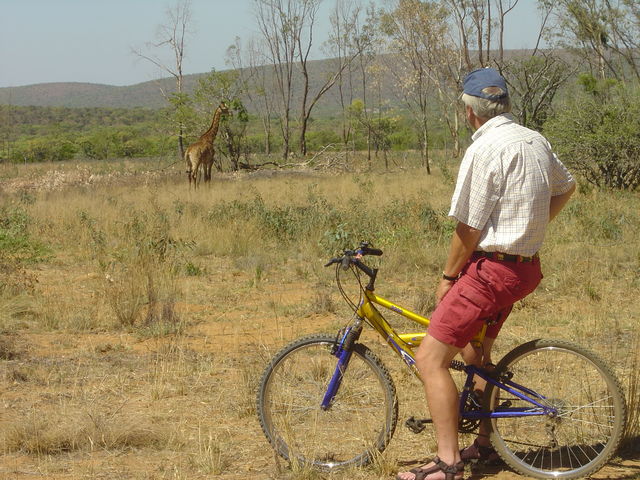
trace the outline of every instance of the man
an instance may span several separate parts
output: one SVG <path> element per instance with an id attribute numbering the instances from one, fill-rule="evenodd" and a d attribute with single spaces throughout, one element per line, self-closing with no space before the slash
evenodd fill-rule
<path id="1" fill-rule="evenodd" d="M 467 363 L 490 365 L 490 352 L 496 337 L 513 304 L 535 290 L 542 277 L 538 252 L 542 244 L 547 224 L 560 212 L 575 190 L 575 180 L 553 153 L 549 144 L 543 136 L 518 124 L 510 113 L 511 108 L 506 81 L 495 69 L 485 68 L 473 71 L 465 77 L 463 99 L 468 123 L 475 131 L 461 164 L 449 214 L 458 221 L 452 240 L 441 280 L 436 290 L 437 307 L 432 316 L 427 334 L 416 354 L 416 364 L 421 376 L 438 443 L 437 456 L 431 463 L 398 475 L 398 480 L 455 480 L 463 478 L 464 460 L 487 459 L 495 455 L 488 440 L 486 426 L 482 426 L 475 443 L 460 452 L 458 442 L 458 392 L 448 369 L 451 360 L 460 352 Z M 474 348 L 468 343 L 484 324 L 488 323 L 487 334 L 480 348 Z"/>

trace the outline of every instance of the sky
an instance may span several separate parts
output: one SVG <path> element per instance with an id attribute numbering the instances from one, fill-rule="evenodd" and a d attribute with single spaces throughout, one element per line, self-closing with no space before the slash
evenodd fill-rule
<path id="1" fill-rule="evenodd" d="M 147 44 L 156 40 L 159 25 L 168 24 L 167 10 L 177 5 L 177 0 L 0 0 L 0 87 L 19 86 L 53 82 L 83 82 L 123 86 L 144 82 L 167 76 L 154 65 L 132 53 L 132 49 L 151 54 L 158 54 L 163 51 L 150 49 Z M 186 55 L 183 62 L 184 74 L 200 73 L 230 68 L 225 63 L 226 50 L 239 37 L 242 42 L 258 35 L 253 6 L 255 0 L 191 0 L 192 21 L 190 25 L 191 34 L 186 38 Z M 534 46 L 537 36 L 538 15 L 535 6 L 537 0 L 520 0 L 508 18 L 509 29 L 504 38 L 508 48 L 530 48 Z M 319 38 L 328 30 L 328 20 L 317 23 L 316 31 Z M 172 65 L 171 50 L 165 49 L 166 65 Z M 324 0 L 326 10 L 334 4 L 334 0 Z M 382 6 L 386 0 L 375 0 Z"/>

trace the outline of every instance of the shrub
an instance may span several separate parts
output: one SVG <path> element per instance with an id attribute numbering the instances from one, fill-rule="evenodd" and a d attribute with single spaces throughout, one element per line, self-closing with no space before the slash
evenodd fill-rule
<path id="1" fill-rule="evenodd" d="M 78 149 L 76 145 L 72 142 L 63 138 L 51 137 L 41 137 L 18 142 L 13 148 L 10 158 L 13 163 L 28 163 L 48 161 L 63 161 L 72 159 L 75 155 Z"/>
<path id="2" fill-rule="evenodd" d="M 568 103 L 554 118 L 546 123 L 544 130 L 558 155 L 567 166 L 582 175 L 586 181 L 600 188 L 635 190 L 640 186 L 640 137 L 637 133 L 640 129 L 640 92 L 636 89 L 619 85 L 609 84 L 599 89 L 593 87 L 572 99 Z"/>

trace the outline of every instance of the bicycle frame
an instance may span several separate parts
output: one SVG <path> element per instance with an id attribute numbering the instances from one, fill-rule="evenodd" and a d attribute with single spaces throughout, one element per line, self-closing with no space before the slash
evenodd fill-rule
<path id="1" fill-rule="evenodd" d="M 328 410 L 339 388 L 344 373 L 351 357 L 352 345 L 359 339 L 362 329 L 362 324 L 365 320 L 384 338 L 387 343 L 413 372 L 419 379 L 419 374 L 415 364 L 413 349 L 418 347 L 427 333 L 423 332 L 398 334 L 376 307 L 376 304 L 423 326 L 425 331 L 430 322 L 429 319 L 403 307 L 397 305 L 367 289 L 363 289 L 363 297 L 356 311 L 354 323 L 345 329 L 334 348 L 334 354 L 339 360 L 321 405 L 322 410 Z M 490 418 L 531 416 L 542 415 L 557 415 L 557 409 L 543 404 L 543 396 L 507 378 L 498 378 L 486 370 L 472 365 L 467 365 L 461 368 L 467 375 L 459 403 L 461 418 L 476 420 Z M 479 410 L 466 410 L 466 406 L 469 395 L 473 392 L 474 380 L 475 375 L 526 402 L 531 406 L 513 408 L 509 405 L 505 405 L 491 412 Z M 486 323 L 480 332 L 472 339 L 472 343 L 481 344 L 486 332 Z"/>

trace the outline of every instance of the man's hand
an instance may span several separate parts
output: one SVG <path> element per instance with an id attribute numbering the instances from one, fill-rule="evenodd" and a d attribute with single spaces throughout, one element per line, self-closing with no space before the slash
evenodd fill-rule
<path id="1" fill-rule="evenodd" d="M 454 281 L 447 280 L 442 278 L 436 290 L 436 305 L 439 304 L 442 299 L 455 283 Z"/>

